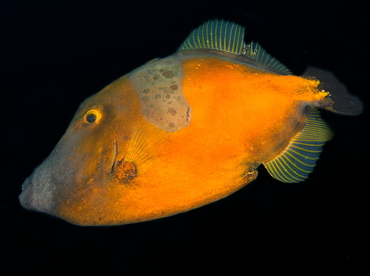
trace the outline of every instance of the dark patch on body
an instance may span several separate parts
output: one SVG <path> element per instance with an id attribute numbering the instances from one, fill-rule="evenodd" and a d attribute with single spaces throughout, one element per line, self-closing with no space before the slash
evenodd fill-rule
<path id="1" fill-rule="evenodd" d="M 115 173 L 119 180 L 124 183 L 128 183 L 129 180 L 131 180 L 137 176 L 137 169 L 136 165 L 132 162 L 130 162 L 122 160 L 118 160 L 116 164 L 115 165 Z"/>
<path id="2" fill-rule="evenodd" d="M 178 85 L 174 84 L 169 87 L 173 90 L 178 90 Z"/>
<path id="3" fill-rule="evenodd" d="M 169 112 L 172 116 L 176 116 L 177 112 L 174 108 L 168 108 L 168 114 Z"/>
<path id="4" fill-rule="evenodd" d="M 172 78 L 174 75 L 172 71 L 166 71 L 161 74 L 166 78 Z"/>

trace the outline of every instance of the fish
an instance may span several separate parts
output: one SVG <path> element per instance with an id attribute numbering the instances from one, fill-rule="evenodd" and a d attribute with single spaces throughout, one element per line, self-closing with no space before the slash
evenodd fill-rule
<path id="1" fill-rule="evenodd" d="M 221 20 L 210 20 L 191 32 L 189 36 L 174 54 L 164 58 L 154 59 L 114 81 L 99 92 L 83 101 L 63 136 L 49 156 L 32 173 L 23 183 L 19 201 L 24 208 L 52 215 L 75 225 L 86 226 L 122 225 L 152 220 L 170 216 L 191 210 L 219 200 L 239 190 L 257 178 L 259 165 L 263 165 L 274 179 L 286 183 L 296 183 L 304 181 L 313 170 L 325 143 L 333 137 L 333 132 L 321 118 L 319 109 L 351 116 L 362 114 L 363 106 L 361 100 L 348 92 L 347 88 L 331 72 L 310 66 L 302 76 L 293 75 L 291 71 L 279 61 L 270 55 L 257 43 L 244 41 L 244 27 L 232 22 Z"/>

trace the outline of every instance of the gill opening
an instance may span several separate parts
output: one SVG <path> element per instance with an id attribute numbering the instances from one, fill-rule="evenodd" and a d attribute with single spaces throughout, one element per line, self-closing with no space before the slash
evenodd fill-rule
<path id="1" fill-rule="evenodd" d="M 115 163 L 117 156 L 117 144 L 115 139 L 114 137 L 113 144 L 113 152 L 110 168 L 110 173 L 112 173 L 114 168 Z"/>

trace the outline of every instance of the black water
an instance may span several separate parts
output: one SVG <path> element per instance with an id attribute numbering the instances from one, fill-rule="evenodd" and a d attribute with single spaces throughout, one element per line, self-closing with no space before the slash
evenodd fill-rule
<path id="1" fill-rule="evenodd" d="M 340 1 L 334 5 L 329 1 L 275 1 L 271 3 L 264 1 L 230 1 L 207 3 L 200 1 L 196 3 L 182 1 L 162 2 L 104 1 L 85 4 L 81 1 L 16 1 L 0 4 L 0 61 L 1 125 L 0 246 L 2 253 L 0 271 L 2 275 L 56 275 L 70 273 L 97 275 L 254 275 L 269 272 L 292 272 L 301 275 L 313 275 L 338 272 L 352 275 L 369 261 L 369 253 L 368 136 L 369 72 L 369 44 L 367 34 L 368 19 L 365 7 L 352 1 Z M 17 201 L 23 181 L 50 152 L 64 132 L 75 111 L 84 98 L 98 91 L 109 82 L 156 57 L 164 57 L 174 52 L 190 32 L 204 22 L 215 18 L 230 20 L 246 26 L 246 38 L 256 40 L 269 52 L 298 74 L 302 73 L 308 64 L 332 70 L 365 104 L 365 114 L 352 118 L 326 113 L 322 116 L 335 131 L 336 137 L 324 147 L 324 152 L 314 172 L 305 183 L 294 185 L 283 184 L 273 180 L 262 167 L 257 180 L 232 196 L 211 205 L 180 215 L 151 222 L 117 227 L 92 228 L 78 227 L 48 216 L 23 210 Z"/>

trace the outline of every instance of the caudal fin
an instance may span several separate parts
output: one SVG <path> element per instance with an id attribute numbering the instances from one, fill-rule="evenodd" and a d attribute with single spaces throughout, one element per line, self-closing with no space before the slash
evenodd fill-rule
<path id="1" fill-rule="evenodd" d="M 331 105 L 324 108 L 327 110 L 340 114 L 353 116 L 361 114 L 363 111 L 363 104 L 360 99 L 350 93 L 344 84 L 339 81 L 331 72 L 318 68 L 314 67 L 310 67 L 304 72 L 303 76 L 313 77 L 317 78 L 320 82 L 318 89 L 323 90 L 330 92 L 330 97 L 332 101 Z"/>

